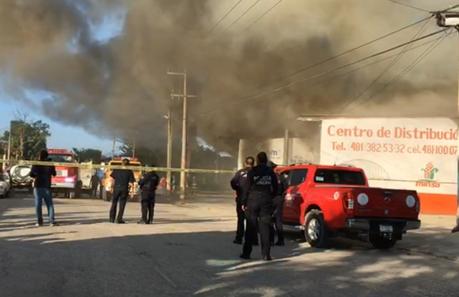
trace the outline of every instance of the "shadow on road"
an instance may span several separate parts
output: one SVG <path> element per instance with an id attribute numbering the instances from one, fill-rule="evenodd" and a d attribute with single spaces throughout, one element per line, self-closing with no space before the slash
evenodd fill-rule
<path id="1" fill-rule="evenodd" d="M 312 248 L 289 239 L 287 247 L 273 249 L 275 260 L 271 262 L 259 262 L 259 251 L 255 248 L 253 261 L 239 261 L 240 246 L 230 244 L 234 232 L 208 232 L 156 234 L 133 236 L 118 236 L 98 239 L 72 240 L 73 235 L 47 232 L 45 233 L 20 236 L 3 237 L 0 242 L 0 289 L 3 296 L 13 297 L 20 296 L 172 296 L 386 296 L 457 296 L 458 284 L 458 266 L 449 260 L 406 253 L 402 250 L 378 251 L 363 245 L 348 246 L 349 242 L 337 240 L 335 246 L 325 250 Z"/>

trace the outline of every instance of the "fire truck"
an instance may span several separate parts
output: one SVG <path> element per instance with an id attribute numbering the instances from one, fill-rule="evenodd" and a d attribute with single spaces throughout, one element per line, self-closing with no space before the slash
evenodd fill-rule
<path id="1" fill-rule="evenodd" d="M 57 175 L 52 178 L 52 183 L 51 187 L 53 192 L 58 193 L 63 193 L 66 198 L 71 198 L 75 196 L 78 191 L 79 171 L 77 166 L 77 161 L 73 152 L 65 149 L 48 149 L 48 152 L 50 161 L 60 163 L 68 163 L 70 166 L 63 165 L 55 166 Z"/>
<path id="2" fill-rule="evenodd" d="M 104 181 L 103 181 L 105 193 L 105 200 L 111 200 L 113 192 L 114 181 L 111 177 L 112 169 L 111 171 L 110 166 L 122 166 L 122 159 L 128 159 L 130 162 L 129 166 L 132 167 L 141 167 L 142 165 L 140 161 L 136 158 L 124 157 L 118 157 L 111 160 L 108 164 L 108 166 L 105 171 Z M 135 178 L 136 182 L 130 189 L 129 194 L 132 200 L 138 198 L 138 185 L 137 183 L 140 179 L 142 175 L 142 170 L 139 168 L 139 170 L 132 170 Z"/>

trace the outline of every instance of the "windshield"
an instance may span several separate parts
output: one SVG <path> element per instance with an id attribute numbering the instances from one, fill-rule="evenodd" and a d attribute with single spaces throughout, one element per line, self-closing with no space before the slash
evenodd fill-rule
<path id="1" fill-rule="evenodd" d="M 364 176 L 362 172 L 354 171 L 339 170 L 327 169 L 318 169 L 314 179 L 316 183 L 332 184 L 351 185 L 365 185 L 366 183 Z"/>
<path id="2" fill-rule="evenodd" d="M 54 154 L 50 154 L 49 157 L 50 160 L 54 162 L 64 163 L 68 163 L 75 162 L 75 158 L 71 155 L 66 155 Z"/>

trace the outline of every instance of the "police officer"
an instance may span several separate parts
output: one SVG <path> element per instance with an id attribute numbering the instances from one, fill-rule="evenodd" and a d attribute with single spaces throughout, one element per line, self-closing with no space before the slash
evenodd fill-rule
<path id="1" fill-rule="evenodd" d="M 270 251 L 270 228 L 273 206 L 273 199 L 277 192 L 278 184 L 277 177 L 272 168 L 267 166 L 268 159 L 265 152 L 260 152 L 257 156 L 257 166 L 248 172 L 247 179 L 247 186 L 243 198 L 242 207 L 246 212 L 247 224 L 247 228 L 242 254 L 239 256 L 244 259 L 250 259 L 253 243 L 256 236 L 257 225 L 259 222 L 259 230 L 261 238 L 261 250 L 263 259 L 267 261 L 271 260 Z"/>
<path id="2" fill-rule="evenodd" d="M 115 180 L 111 207 L 109 217 L 110 215 L 110 222 L 113 223 L 115 222 L 115 216 L 116 218 L 116 223 L 121 224 L 125 224 L 125 221 L 123 221 L 123 216 L 129 193 L 129 185 L 135 182 L 135 179 L 132 171 L 125 169 L 116 169 L 111 173 L 111 177 Z M 129 159 L 122 159 L 122 166 L 129 166 Z M 119 203 L 119 209 L 118 216 L 116 216 L 118 201 Z"/>
<path id="3" fill-rule="evenodd" d="M 230 184 L 232 188 L 236 193 L 236 199 L 235 197 L 236 202 L 237 222 L 237 227 L 236 236 L 233 243 L 238 244 L 242 244 L 243 239 L 244 235 L 245 223 L 245 216 L 244 212 L 242 208 L 242 198 L 244 191 L 244 189 L 247 185 L 247 174 L 252 168 L 255 162 L 254 157 L 250 156 L 245 159 L 245 167 L 236 172 L 233 178 L 231 179 Z"/>
<path id="4" fill-rule="evenodd" d="M 288 186 L 287 183 L 287 176 L 281 173 L 278 177 L 278 190 L 276 195 L 273 201 L 273 213 L 274 227 L 271 234 L 271 243 L 274 243 L 274 237 L 277 233 L 277 240 L 275 245 L 279 246 L 283 246 L 285 245 L 283 233 L 283 217 L 282 219 L 283 212 L 283 208 L 285 192 Z M 274 163 L 273 170 L 276 166 Z"/>
<path id="5" fill-rule="evenodd" d="M 97 197 L 97 190 L 99 186 L 100 182 L 99 177 L 96 172 L 91 176 L 90 183 L 91 187 L 91 191 L 92 197 Z"/>
<path id="6" fill-rule="evenodd" d="M 155 193 L 159 183 L 160 179 L 158 175 L 153 171 L 145 173 L 138 184 L 139 184 L 141 191 L 141 216 L 142 214 L 141 220 L 137 223 L 142 224 L 152 224 L 153 220 L 155 203 Z"/>

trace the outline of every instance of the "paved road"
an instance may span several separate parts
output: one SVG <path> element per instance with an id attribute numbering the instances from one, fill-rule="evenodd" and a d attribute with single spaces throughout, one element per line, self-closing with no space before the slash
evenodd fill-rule
<path id="1" fill-rule="evenodd" d="M 256 249 L 253 262 L 239 261 L 240 246 L 233 245 L 234 207 L 230 198 L 222 196 L 201 196 L 184 205 L 161 199 L 158 204 L 154 225 L 137 225 L 139 207 L 137 203 L 128 204 L 126 217 L 128 225 L 114 225 L 106 222 L 109 203 L 101 201 L 85 199 L 78 200 L 56 199 L 56 209 L 61 226 L 34 228 L 33 200 L 18 194 L 15 198 L 0 200 L 0 297 L 56 297 L 69 296 L 74 297 L 195 296 L 338 296 L 342 297 L 373 296 L 459 296 L 459 235 L 450 235 L 449 230 L 455 218 L 441 217 L 424 217 L 425 226 L 421 231 L 410 234 L 392 250 L 384 252 L 372 249 L 368 244 L 345 240 L 334 240 L 332 248 L 324 250 L 312 249 L 295 234 L 290 234 L 287 246 L 273 250 L 274 262 L 260 262 L 260 253 Z"/>

